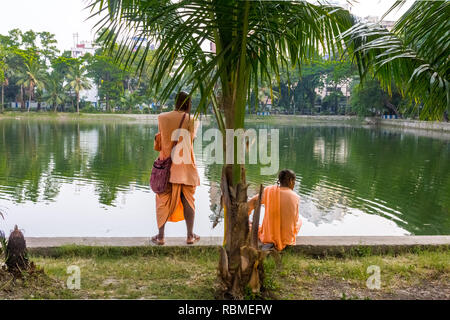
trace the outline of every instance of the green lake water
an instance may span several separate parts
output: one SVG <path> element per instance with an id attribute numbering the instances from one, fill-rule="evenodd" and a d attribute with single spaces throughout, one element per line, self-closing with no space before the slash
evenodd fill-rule
<path id="1" fill-rule="evenodd" d="M 9 230 L 16 224 L 29 236 L 149 236 L 157 232 L 155 213 L 155 197 L 148 187 L 149 174 L 157 152 L 153 150 L 153 138 L 158 129 L 156 125 L 145 123 L 52 121 L 0 120 L 0 211 L 5 214 L 5 220 L 0 222 L 0 229 Z M 300 126 L 248 125 L 255 128 L 279 129 L 280 167 L 294 170 L 298 176 L 295 191 L 301 196 L 300 213 L 304 224 L 299 235 L 450 235 L 450 140 L 437 134 L 355 126 L 337 126 L 333 124 L 309 124 Z M 218 215 L 220 166 L 204 164 L 201 147 L 196 152 L 201 184 L 196 193 L 196 232 L 204 236 L 219 236 L 223 234 L 223 225 Z M 276 176 L 261 175 L 259 165 L 247 165 L 247 181 L 250 185 L 249 195 L 255 194 L 259 184 L 275 184 Z M 185 224 L 181 222 L 168 224 L 167 236 L 180 236 L 185 234 Z M 213 221 L 220 222 L 212 229 Z"/>

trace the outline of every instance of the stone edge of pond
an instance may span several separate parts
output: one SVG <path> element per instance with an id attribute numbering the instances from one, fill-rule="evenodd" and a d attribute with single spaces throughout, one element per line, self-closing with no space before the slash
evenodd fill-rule
<path id="1" fill-rule="evenodd" d="M 297 244 L 288 248 L 289 251 L 314 256 L 338 256 L 349 255 L 392 254 L 410 252 L 418 252 L 426 250 L 450 250 L 450 236 L 342 236 L 314 236 L 308 237 L 297 237 Z M 198 249 L 215 249 L 222 244 L 222 237 L 203 237 L 199 243 L 192 246 L 185 245 L 185 239 L 179 237 L 167 238 L 165 246 L 157 246 L 150 244 L 149 237 L 63 237 L 48 238 L 38 237 L 26 237 L 29 252 L 33 255 L 45 255 L 64 254 L 66 248 L 68 253 L 76 255 L 77 248 L 89 247 L 95 249 L 94 252 L 100 253 L 103 249 L 107 251 L 112 248 L 125 251 L 138 252 L 150 248 L 158 248 L 157 250 L 167 251 L 186 250 L 190 247 L 194 247 Z"/>
<path id="2" fill-rule="evenodd" d="M 271 123 L 282 124 L 317 123 L 354 124 L 379 125 L 407 129 L 425 130 L 430 131 L 450 132 L 450 122 L 438 121 L 428 121 L 405 119 L 385 119 L 377 117 L 364 117 L 344 115 L 282 115 L 282 114 L 262 116 L 253 114 L 246 117 L 246 122 L 251 123 Z M 4 114 L 0 114 L 0 119 L 33 120 L 80 121 L 105 121 L 142 122 L 157 123 L 158 114 L 135 114 L 129 113 L 125 114 L 119 113 L 108 113 L 104 114 L 98 113 L 84 113 L 78 114 L 56 113 L 58 114 L 51 113 L 29 114 L 25 112 L 8 112 Z M 212 115 L 202 115 L 201 119 L 209 123 L 213 119 Z"/>

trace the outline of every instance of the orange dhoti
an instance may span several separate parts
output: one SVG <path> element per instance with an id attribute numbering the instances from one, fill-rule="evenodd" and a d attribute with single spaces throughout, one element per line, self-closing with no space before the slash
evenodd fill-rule
<path id="1" fill-rule="evenodd" d="M 190 207 L 195 211 L 194 196 L 196 186 L 200 185 L 200 181 L 195 163 L 195 159 L 193 149 L 193 141 L 195 134 L 195 124 L 194 119 L 188 118 L 183 112 L 175 111 L 159 114 L 158 119 L 159 134 L 155 138 L 155 150 L 160 151 L 159 158 L 164 160 L 168 157 L 172 157 L 172 150 L 174 146 L 172 139 L 172 133 L 176 130 L 180 128 L 188 130 L 190 137 L 190 143 L 181 143 L 177 146 L 182 147 L 180 152 L 190 154 L 190 162 L 186 163 L 182 161 L 179 163 L 173 162 L 170 169 L 170 178 L 167 190 L 161 194 L 156 194 L 156 212 L 158 228 L 161 228 L 167 221 L 176 222 L 184 220 L 184 210 L 181 199 L 182 192 Z M 189 150 L 184 150 L 185 146 Z M 178 155 L 182 158 L 181 154 L 174 154 Z M 187 120 L 182 122 L 183 118 Z M 180 141 L 183 141 L 183 136 Z"/>
<path id="2" fill-rule="evenodd" d="M 183 184 L 169 183 L 168 187 L 166 192 L 160 194 L 156 194 L 156 212 L 158 228 L 161 228 L 168 221 L 172 222 L 176 222 L 184 220 L 184 210 L 183 205 L 181 199 L 181 192 L 189 204 L 191 208 L 195 210 L 194 197 L 196 186 L 187 185 Z"/>

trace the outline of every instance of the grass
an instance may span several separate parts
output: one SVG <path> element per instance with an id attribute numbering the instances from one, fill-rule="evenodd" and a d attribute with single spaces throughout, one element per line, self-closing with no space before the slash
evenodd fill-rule
<path id="1" fill-rule="evenodd" d="M 354 125 L 359 125 L 363 124 L 363 119 L 355 116 L 326 115 L 310 115 L 312 116 L 304 115 L 272 115 L 268 116 L 248 115 L 245 120 L 246 123 L 251 124 L 256 124 L 261 123 L 275 125 L 290 125 L 326 123 L 332 123 Z"/>
<path id="2" fill-rule="evenodd" d="M 363 254 L 362 256 L 349 254 L 343 257 L 329 257 L 315 259 L 299 256 L 289 252 L 283 256 L 282 268 L 278 268 L 278 272 L 271 272 L 271 281 L 277 285 L 277 298 L 284 299 L 337 299 L 341 298 L 366 299 L 415 299 L 450 298 L 450 253 L 448 249 L 433 251 L 426 250 L 404 253 L 396 255 L 392 254 L 377 255 Z M 371 274 L 367 274 L 367 268 L 372 265 L 379 266 L 381 286 L 380 290 L 369 290 L 365 283 Z M 266 264 L 273 264 L 268 269 L 277 270 L 275 264 L 269 260 Z"/>
<path id="3" fill-rule="evenodd" d="M 14 282 L 0 271 L 0 298 L 25 299 L 112 299 L 214 299 L 217 286 L 216 268 L 218 260 L 218 250 L 213 248 L 191 247 L 133 247 L 135 248 L 69 246 L 31 253 L 31 259 L 43 272 L 36 272 Z M 420 250 L 394 255 L 350 254 L 339 257 L 330 256 L 319 258 L 304 255 L 293 250 L 287 250 L 280 255 L 280 260 L 270 256 L 265 263 L 266 274 L 265 285 L 270 291 L 273 298 L 282 299 L 449 299 L 450 285 L 450 250 L 442 248 L 438 250 Z M 369 265 L 378 265 L 381 271 L 381 290 L 371 290 L 366 287 L 366 281 L 369 276 L 366 272 Z M 67 267 L 73 265 L 80 267 L 81 273 L 81 288 L 77 290 L 67 290 Z"/>
<path id="4" fill-rule="evenodd" d="M 63 112 L 48 112 L 42 111 L 38 112 L 34 111 L 29 112 L 13 111 L 8 111 L 0 115 L 0 119 L 16 119 L 14 118 L 29 119 L 58 120 L 131 120 L 142 118 L 142 116 L 152 116 L 150 114 L 115 113 L 85 113 L 81 112 L 80 114 Z M 361 119 L 356 117 L 338 116 L 303 116 L 281 115 L 262 116 L 252 115 L 247 115 L 246 119 L 246 123 L 251 124 L 261 123 L 279 125 L 292 125 L 316 123 L 321 122 L 328 123 L 332 122 L 358 125 L 362 123 Z M 214 118 L 211 114 L 210 118 Z M 153 116 L 158 116 L 155 113 Z"/>
<path id="5" fill-rule="evenodd" d="M 40 120 L 68 121 L 102 121 L 117 120 L 121 121 L 130 120 L 132 121 L 138 119 L 141 114 L 110 113 L 79 113 L 56 112 L 44 112 L 46 111 L 37 112 L 33 111 L 29 112 L 11 111 L 0 114 L 0 120 L 3 119 Z"/>

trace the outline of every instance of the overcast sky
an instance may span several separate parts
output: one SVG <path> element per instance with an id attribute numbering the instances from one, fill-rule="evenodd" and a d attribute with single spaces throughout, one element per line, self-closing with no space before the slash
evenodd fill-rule
<path id="1" fill-rule="evenodd" d="M 7 0 L 2 2 L 0 16 L 0 34 L 6 34 L 10 30 L 16 28 L 26 31 L 31 29 L 37 32 L 42 31 L 48 31 L 55 34 L 60 51 L 72 48 L 74 43 L 73 33 L 79 33 L 79 40 L 92 40 L 94 36 L 92 29 L 95 23 L 95 19 L 86 20 L 89 15 L 89 10 L 84 8 L 89 2 L 86 0 Z M 394 2 L 394 0 L 350 0 L 353 4 L 351 10 L 353 14 L 364 17 L 369 15 L 374 16 L 382 16 L 386 11 Z M 387 18 L 387 20 L 394 19 L 400 15 L 398 14 Z M 346 0 L 337 0 L 341 3 L 346 3 Z"/>

